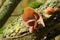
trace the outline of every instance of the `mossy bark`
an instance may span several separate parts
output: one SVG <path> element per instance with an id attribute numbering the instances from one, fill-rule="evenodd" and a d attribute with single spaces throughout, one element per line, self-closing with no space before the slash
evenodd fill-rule
<path id="1" fill-rule="evenodd" d="M 21 0 L 16 1 L 18 0 L 6 0 L 0 9 L 0 27 L 2 27 L 5 22 L 11 14 L 12 13 L 14 9 Z"/>
<path id="2" fill-rule="evenodd" d="M 57 28 L 60 28 L 59 26 L 55 26 L 56 24 L 60 22 L 60 16 L 59 18 L 60 14 L 59 13 L 60 13 L 59 11 L 58 13 L 59 14 L 57 18 L 55 22 L 54 20 L 52 21 L 50 20 L 49 22 L 49 18 L 46 22 L 46 27 L 42 28 L 43 29 L 38 29 L 35 33 L 31 34 L 29 33 L 27 27 L 26 29 L 25 24 L 20 15 L 19 17 L 18 17 L 12 21 L 11 22 L 11 23 L 7 25 L 7 27 L 4 32 L 3 35 L 4 38 L 8 39 L 12 39 L 15 40 L 13 39 L 17 38 L 17 40 L 41 40 L 41 38 L 44 38 L 42 37 L 49 35 L 47 34 Z M 43 5 L 40 7 L 39 7 L 37 11 L 43 13 L 44 15 L 44 9 L 46 9 L 48 7 L 56 7 L 60 8 L 60 0 L 47 0 L 47 2 Z M 48 24 L 48 25 L 47 26 L 47 24 Z M 13 36 L 13 37 L 12 38 L 12 36 Z"/>
<path id="3" fill-rule="evenodd" d="M 41 29 L 41 31 L 39 30 L 39 32 L 36 33 L 39 33 L 37 34 L 38 37 L 37 38 L 39 40 L 40 38 L 42 38 L 47 35 L 49 32 L 53 31 L 54 29 L 56 29 L 56 28 L 60 28 L 59 26 L 56 26 L 56 24 L 58 24 L 60 21 L 59 20 L 60 20 L 60 14 L 59 14 L 60 12 L 55 13 L 58 14 L 58 16 L 56 20 L 53 19 L 53 17 L 52 18 L 51 17 L 45 22 L 46 23 L 46 27 L 42 29 Z M 38 8 L 38 10 L 36 11 L 41 12 L 44 15 L 45 12 L 44 11 L 47 7 L 55 7 L 60 9 L 60 0 L 47 0 L 45 4 Z M 39 35 L 38 35 L 39 34 Z"/>

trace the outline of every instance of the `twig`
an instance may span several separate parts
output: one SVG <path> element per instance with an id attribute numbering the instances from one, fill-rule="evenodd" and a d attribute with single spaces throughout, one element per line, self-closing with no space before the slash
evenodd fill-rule
<path id="1" fill-rule="evenodd" d="M 32 34 L 28 32 L 24 34 L 23 35 L 11 37 L 6 37 L 9 39 L 19 38 L 23 37 L 27 35 L 28 35 Z"/>

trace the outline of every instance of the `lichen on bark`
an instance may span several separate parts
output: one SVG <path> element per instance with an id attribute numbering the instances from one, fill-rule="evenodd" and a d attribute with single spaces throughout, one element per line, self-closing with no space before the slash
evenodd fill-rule
<path id="1" fill-rule="evenodd" d="M 15 22 L 12 22 L 11 23 L 7 25 L 7 27 L 6 30 L 4 31 L 4 34 L 3 34 L 7 38 L 10 37 L 10 36 L 13 33 L 13 37 L 15 37 L 16 35 L 15 35 L 16 34 L 16 26 L 17 26 L 17 28 L 20 28 L 19 30 L 17 30 L 18 31 L 17 34 L 21 34 L 22 36 L 23 34 L 28 33 L 29 34 L 19 38 L 19 37 L 17 39 L 20 39 L 20 40 L 28 40 L 29 39 L 29 40 L 38 40 L 44 37 L 44 36 L 47 36 L 47 34 L 56 28 L 59 28 L 54 26 L 55 24 L 57 24 L 57 22 L 60 22 L 60 21 L 57 21 L 57 22 L 54 21 L 54 23 L 52 24 L 50 22 L 46 24 L 49 24 L 49 25 L 46 25 L 46 27 L 45 28 L 40 29 L 36 33 L 30 34 L 30 33 L 28 33 L 28 29 L 25 27 L 25 25 L 22 19 L 21 16 L 16 18 L 16 19 L 14 19 L 15 20 Z M 43 13 L 44 16 L 44 11 L 47 7 L 57 7 L 57 8 L 60 8 L 60 0 L 47 0 L 44 5 L 44 4 L 36 10 L 39 12 Z M 60 14 L 58 16 L 60 16 Z M 10 27 L 12 27 L 11 29 Z M 59 19 L 60 20 L 60 18 Z M 15 23 L 17 23 L 15 24 Z M 9 27 L 9 26 L 11 26 Z M 9 30 L 7 31 L 7 30 Z M 9 33 L 9 32 L 11 32 Z M 19 36 L 21 36 L 19 35 Z M 59 12 L 60 13 L 60 12 Z M 57 19 L 58 20 L 58 19 Z M 53 27 L 52 26 L 53 26 Z M 20 27 L 21 27 L 21 28 Z M 14 28 L 14 29 L 13 29 Z M 25 29 L 26 28 L 26 29 Z M 21 30 L 20 30 L 21 29 Z M 11 31 L 12 30 L 12 31 Z M 7 32 L 6 31 L 7 31 Z M 9 31 L 9 32 L 8 32 Z M 5 34 L 6 33 L 6 34 Z M 21 33 L 22 33 L 22 34 Z M 13 39 L 14 39 L 14 38 Z"/>

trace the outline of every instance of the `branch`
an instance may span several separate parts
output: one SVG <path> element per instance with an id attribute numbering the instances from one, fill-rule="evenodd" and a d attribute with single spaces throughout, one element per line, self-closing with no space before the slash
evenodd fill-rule
<path id="1" fill-rule="evenodd" d="M 21 0 L 16 1 L 18 0 L 6 0 L 3 5 L 0 9 L 0 27 L 2 27 L 5 22 L 11 14 L 17 5 Z"/>

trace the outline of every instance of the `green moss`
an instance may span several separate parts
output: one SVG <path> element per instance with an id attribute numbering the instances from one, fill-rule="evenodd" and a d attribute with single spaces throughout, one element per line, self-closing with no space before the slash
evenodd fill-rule
<path id="1" fill-rule="evenodd" d="M 33 2 L 29 4 L 29 7 L 31 7 L 35 9 L 36 8 L 40 7 L 40 6 L 44 4 L 41 2 Z"/>
<path id="2" fill-rule="evenodd" d="M 0 34 L 2 34 L 5 28 L 0 28 Z"/>

